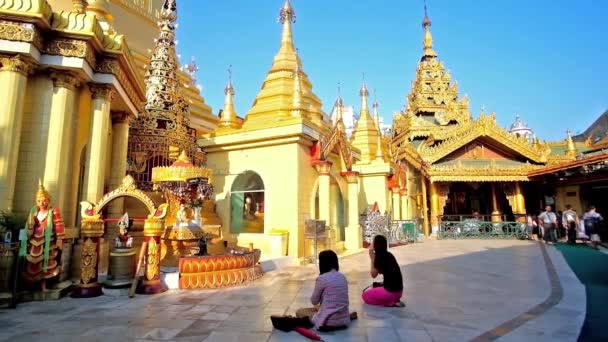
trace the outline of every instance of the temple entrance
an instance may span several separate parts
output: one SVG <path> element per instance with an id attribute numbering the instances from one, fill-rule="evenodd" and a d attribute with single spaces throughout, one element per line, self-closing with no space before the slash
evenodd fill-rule
<path id="1" fill-rule="evenodd" d="M 258 174 L 252 171 L 246 171 L 239 175 L 235 180 L 232 185 L 230 196 L 230 232 L 234 234 L 243 233 L 264 233 L 265 191 L 263 180 Z"/>
<path id="2" fill-rule="evenodd" d="M 346 218 L 347 212 L 346 214 L 347 205 L 345 205 L 345 199 L 342 187 L 338 183 L 337 179 L 332 174 L 330 182 L 330 207 L 329 212 L 330 216 L 327 225 L 335 229 L 336 242 L 343 241 L 345 236 Z M 317 184 L 314 189 L 315 196 L 314 199 L 314 208 L 312 208 L 313 218 L 319 220 L 320 216 L 319 185 Z"/>
<path id="3" fill-rule="evenodd" d="M 500 183 L 472 183 L 456 182 L 450 184 L 450 189 L 443 212 L 444 216 L 450 216 L 454 219 L 458 219 L 458 217 L 469 217 L 478 214 L 489 221 L 491 220 L 491 215 L 494 210 L 493 206 L 492 187 L 494 187 L 497 209 L 501 214 L 500 221 L 510 221 L 514 220 L 513 210 Z"/>

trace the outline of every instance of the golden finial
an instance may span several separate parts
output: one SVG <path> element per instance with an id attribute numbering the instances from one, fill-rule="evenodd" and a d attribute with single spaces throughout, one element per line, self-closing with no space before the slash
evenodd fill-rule
<path id="1" fill-rule="evenodd" d="M 381 135 L 379 116 L 379 109 L 378 111 L 379 105 L 377 99 L 377 93 L 375 88 L 374 91 L 374 101 L 372 105 L 374 116 L 374 120 L 377 126 L 380 133 Z"/>
<path id="2" fill-rule="evenodd" d="M 76 13 L 81 13 L 79 14 L 85 13 L 85 12 L 87 8 L 88 4 L 86 0 L 72 0 L 73 7 L 72 11 Z"/>
<path id="3" fill-rule="evenodd" d="M 220 121 L 220 126 L 225 127 L 229 127 L 236 128 L 239 126 L 238 121 L 237 114 L 234 108 L 233 97 L 235 93 L 234 88 L 232 82 L 232 65 L 230 65 L 228 69 L 228 81 L 224 90 L 225 96 L 225 102 L 224 107 L 221 114 Z"/>
<path id="4" fill-rule="evenodd" d="M 181 162 L 187 163 L 191 163 L 191 160 L 186 153 L 185 149 L 184 151 L 183 149 L 179 156 L 177 160 Z"/>
<path id="5" fill-rule="evenodd" d="M 50 193 L 46 190 L 41 179 L 39 179 L 38 189 L 36 193 L 36 198 L 46 197 L 50 202 L 51 198 Z"/>
<path id="6" fill-rule="evenodd" d="M 166 20 L 172 22 L 173 22 L 178 19 L 177 18 L 177 7 L 176 0 L 164 0 L 164 2 L 162 8 L 160 17 L 162 20 Z"/>
<path id="7" fill-rule="evenodd" d="M 343 120 L 343 101 L 341 97 L 341 85 L 339 81 L 338 86 L 338 96 L 335 103 L 336 113 L 336 122 Z"/>
<path id="8" fill-rule="evenodd" d="M 567 130 L 566 147 L 566 152 L 567 154 L 576 153 L 577 151 L 572 137 L 571 130 L 569 129 Z"/>
<path id="9" fill-rule="evenodd" d="M 422 25 L 424 29 L 424 39 L 423 44 L 424 48 L 423 59 L 428 58 L 432 58 L 437 57 L 437 53 L 433 49 L 433 45 L 432 36 L 430 31 L 431 21 L 428 16 L 426 0 L 424 4 L 424 9 L 425 15 L 423 20 Z"/>
<path id="10" fill-rule="evenodd" d="M 294 48 L 293 44 L 293 40 L 291 24 L 296 22 L 296 15 L 291 5 L 289 0 L 286 0 L 284 4 L 279 13 L 279 22 L 283 25 L 283 29 L 281 41 L 281 49 L 285 48 L 293 50 Z"/>

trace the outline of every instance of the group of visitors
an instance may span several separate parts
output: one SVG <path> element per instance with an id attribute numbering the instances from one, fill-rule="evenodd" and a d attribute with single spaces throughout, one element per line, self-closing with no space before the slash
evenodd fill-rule
<path id="1" fill-rule="evenodd" d="M 592 205 L 585 214 L 580 217 L 571 205 L 566 205 L 566 210 L 563 212 L 554 213 L 551 206 L 547 205 L 544 211 L 537 216 L 528 215 L 528 232 L 534 240 L 541 240 L 550 245 L 554 244 L 560 240 L 564 240 L 569 244 L 576 244 L 577 239 L 589 240 L 593 248 L 598 249 L 599 243 L 601 242 L 600 235 L 603 228 L 603 217 L 596 211 L 596 207 Z"/>
<path id="2" fill-rule="evenodd" d="M 335 252 L 330 250 L 326 250 L 319 253 L 318 264 L 320 273 L 316 280 L 315 287 L 311 296 L 311 303 L 315 307 L 296 310 L 296 316 L 271 316 L 271 320 L 275 328 L 285 331 L 291 331 L 298 327 L 309 328 L 313 327 L 320 331 L 332 331 L 346 329 L 352 320 L 357 319 L 357 313 L 349 311 L 348 283 L 346 277 L 339 270 L 338 258 Z M 403 293 L 403 277 L 399 266 L 393 254 L 388 251 L 387 239 L 383 235 L 374 236 L 373 243 L 369 246 L 370 269 L 370 276 L 375 279 L 379 274 L 383 275 L 383 282 L 375 282 L 362 291 L 362 299 L 366 304 L 387 307 L 404 307 L 405 305 L 401 300 Z"/>

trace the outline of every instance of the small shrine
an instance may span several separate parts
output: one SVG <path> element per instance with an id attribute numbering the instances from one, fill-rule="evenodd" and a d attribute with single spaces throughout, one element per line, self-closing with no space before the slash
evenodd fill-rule
<path id="1" fill-rule="evenodd" d="M 213 208 L 213 203 L 210 199 L 213 189 L 210 179 L 210 169 L 194 166 L 183 150 L 179 157 L 170 167 L 155 167 L 152 171 L 152 180 L 155 190 L 161 191 L 169 206 L 169 212 L 165 222 L 165 229 L 162 236 L 161 265 L 166 266 L 177 266 L 179 257 L 205 253 L 207 242 L 213 238 L 218 239 L 221 235 L 219 221 L 212 210 L 205 213 L 205 219 L 201 215 L 203 204 L 211 202 L 211 206 L 207 205 L 206 209 Z M 205 221 L 209 221 L 210 225 L 204 225 Z M 201 246 L 198 242 L 202 239 Z"/>

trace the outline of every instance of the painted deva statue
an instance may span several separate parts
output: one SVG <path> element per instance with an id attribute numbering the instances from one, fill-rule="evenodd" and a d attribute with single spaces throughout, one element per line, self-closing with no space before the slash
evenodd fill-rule
<path id="1" fill-rule="evenodd" d="M 25 233 L 20 234 L 21 243 L 19 255 L 25 257 L 25 269 L 22 274 L 24 281 L 32 286 L 39 284 L 41 291 L 47 291 L 47 280 L 57 276 L 61 271 L 61 251 L 63 246 L 64 224 L 58 208 L 54 208 L 50 206 L 51 196 L 45 189 L 40 181 L 39 186 L 35 198 L 36 204 L 30 211 L 25 227 Z"/>

